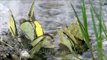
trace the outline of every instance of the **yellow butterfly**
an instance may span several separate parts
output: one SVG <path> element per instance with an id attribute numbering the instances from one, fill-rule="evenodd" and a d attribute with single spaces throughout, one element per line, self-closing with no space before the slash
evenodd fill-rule
<path id="1" fill-rule="evenodd" d="M 70 31 L 75 37 L 76 38 L 78 38 L 80 40 L 84 40 L 83 35 L 82 37 L 82 32 L 81 31 L 78 23 L 77 22 L 75 23 L 70 24 L 70 26 L 68 26 L 68 28 Z"/>
<path id="2" fill-rule="evenodd" d="M 34 30 L 35 28 L 35 33 L 37 37 L 38 37 L 44 34 L 43 31 L 41 24 L 35 19 L 34 14 L 34 5 L 35 7 L 34 3 L 35 5 L 35 0 L 33 0 L 33 2 L 31 6 L 30 10 L 28 14 L 29 18 L 30 21 L 33 22 L 33 23 L 35 27 Z"/>
<path id="3" fill-rule="evenodd" d="M 76 22 L 77 23 L 73 23 L 71 24 L 67 27 L 63 29 L 63 32 L 65 36 L 68 36 L 66 37 L 70 39 L 67 39 L 70 41 L 72 48 L 75 52 L 81 54 L 88 49 L 88 47 L 84 40 L 84 38 L 81 31 L 79 24 Z M 64 44 L 62 40 L 61 42 Z M 67 42 L 66 46 L 68 44 Z"/>
<path id="4" fill-rule="evenodd" d="M 14 17 L 11 11 L 11 9 L 9 15 L 8 27 L 10 31 L 12 36 L 14 37 L 18 35 L 16 25 Z"/>
<path id="5" fill-rule="evenodd" d="M 28 14 L 29 19 L 27 20 L 23 20 L 22 18 L 21 27 L 22 31 L 25 32 L 26 36 L 27 34 L 28 39 L 33 40 L 37 37 L 42 36 L 44 34 L 43 31 L 41 24 L 35 19 L 34 14 L 34 6 L 35 0 L 33 0 L 33 2 L 31 6 L 30 10 Z"/>

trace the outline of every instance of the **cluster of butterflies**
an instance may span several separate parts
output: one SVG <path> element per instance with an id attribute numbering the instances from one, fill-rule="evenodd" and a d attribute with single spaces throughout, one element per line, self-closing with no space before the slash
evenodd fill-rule
<path id="1" fill-rule="evenodd" d="M 66 48 L 67 46 L 69 50 L 72 54 L 74 52 L 78 54 L 82 54 L 83 52 L 87 51 L 88 47 L 84 40 L 84 36 L 83 38 L 82 33 L 81 31 L 78 23 L 76 22 L 77 23 L 73 23 L 66 27 L 62 29 L 57 29 L 58 35 L 60 39 L 60 44 L 62 44 L 66 46 Z"/>
<path id="2" fill-rule="evenodd" d="M 22 31 L 25 33 L 26 33 L 26 34 L 28 38 L 28 39 L 33 40 L 36 38 L 34 37 L 38 37 L 44 34 L 43 31 L 41 24 L 35 19 L 34 14 L 34 1 L 33 3 L 30 10 L 28 15 L 29 17 L 29 19 L 28 20 L 22 19 L 21 18 L 20 24 L 21 22 L 21 26 L 20 26 Z M 18 34 L 15 21 L 14 17 L 10 9 L 10 15 L 8 25 L 10 31 L 13 37 L 17 36 Z M 32 34 L 33 33 L 35 34 Z M 31 38 L 31 36 L 32 36 L 32 37 Z"/>
<path id="3" fill-rule="evenodd" d="M 28 20 L 22 19 L 20 23 L 21 23 L 20 26 L 21 29 L 24 33 L 26 37 L 27 38 L 33 42 L 31 44 L 34 48 L 31 49 L 32 54 L 31 52 L 32 56 L 34 53 L 39 51 L 42 46 L 43 48 L 43 46 L 47 48 L 52 48 L 56 47 L 52 44 L 51 43 L 50 45 L 48 40 L 52 38 L 50 36 L 46 36 L 43 31 L 41 24 L 35 19 L 34 14 L 34 1 L 36 0 L 34 0 L 31 6 L 30 10 L 28 14 L 29 19 Z M 84 44 L 84 39 L 80 30 L 80 28 L 78 24 L 76 23 L 74 23 L 69 26 L 63 29 L 59 29 L 58 27 L 57 31 L 60 39 L 60 43 L 64 45 L 72 52 L 74 49 L 74 51 L 76 50 L 80 50 L 79 54 L 80 53 L 83 52 L 84 47 L 84 45 L 86 49 L 84 50 L 87 50 L 87 47 L 85 43 Z M 10 15 L 8 25 L 10 31 L 12 36 L 15 37 L 19 36 L 18 35 L 18 34 L 15 21 L 14 17 L 11 11 L 10 10 Z"/>
<path id="4" fill-rule="evenodd" d="M 30 10 L 28 14 L 29 19 L 28 20 L 22 19 L 21 18 L 20 25 L 21 31 L 22 31 L 27 39 L 31 40 L 31 44 L 33 47 L 31 50 L 31 54 L 34 55 L 32 54 L 38 52 L 41 47 L 50 48 L 54 48 L 54 45 L 50 43 L 49 39 L 50 40 L 53 40 L 50 38 L 53 38 L 49 35 L 44 34 L 43 29 L 40 23 L 35 19 L 34 14 L 34 1 L 36 0 L 34 0 L 31 6 Z M 10 15 L 8 23 L 8 27 L 12 37 L 16 38 L 17 36 L 18 38 L 18 33 L 15 21 L 14 17 L 11 10 L 10 11 Z"/>

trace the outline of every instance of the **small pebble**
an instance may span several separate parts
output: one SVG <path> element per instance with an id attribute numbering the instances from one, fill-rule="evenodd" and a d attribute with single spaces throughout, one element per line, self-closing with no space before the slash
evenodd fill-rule
<path id="1" fill-rule="evenodd" d="M 24 58 L 30 58 L 30 54 L 25 50 L 24 50 L 22 51 L 21 52 L 21 57 Z"/>

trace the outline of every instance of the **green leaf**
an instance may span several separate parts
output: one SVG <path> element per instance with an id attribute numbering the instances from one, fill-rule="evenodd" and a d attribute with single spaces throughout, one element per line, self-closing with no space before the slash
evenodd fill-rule
<path id="1" fill-rule="evenodd" d="M 34 30 L 34 29 L 31 23 L 29 22 L 26 22 L 22 23 L 20 27 L 21 27 L 21 29 L 24 33 L 26 37 L 27 38 L 31 40 L 32 41 L 33 41 L 35 37 Z"/>

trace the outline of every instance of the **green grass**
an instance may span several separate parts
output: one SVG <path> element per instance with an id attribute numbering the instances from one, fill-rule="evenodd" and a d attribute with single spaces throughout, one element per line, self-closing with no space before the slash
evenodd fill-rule
<path id="1" fill-rule="evenodd" d="M 104 56 L 102 46 L 102 38 L 103 40 L 102 36 L 103 37 L 102 33 L 104 32 L 106 37 L 107 37 L 107 31 L 105 27 L 104 20 L 102 17 L 102 0 L 98 0 L 100 1 L 99 6 L 100 6 L 99 11 L 99 13 L 96 9 L 95 11 L 95 5 L 94 7 L 92 2 L 94 1 L 89 0 L 90 5 L 90 9 L 92 24 L 93 28 L 96 39 L 97 45 L 98 58 L 99 60 L 103 60 L 104 58 Z M 93 52 L 93 49 L 90 43 L 90 40 L 88 30 L 87 14 L 85 5 L 84 0 L 82 0 L 81 7 L 82 7 L 81 11 L 82 9 L 82 14 L 83 20 L 79 19 L 79 16 L 77 14 L 75 9 L 73 5 L 71 4 L 72 7 L 76 17 L 81 29 L 82 33 L 83 34 L 85 43 L 87 44 L 90 50 L 92 58 L 92 60 L 96 60 L 95 59 Z M 98 25 L 96 25 L 96 20 L 98 21 Z M 95 20 L 96 17 L 98 19 Z M 81 22 L 82 20 L 83 24 Z"/>

